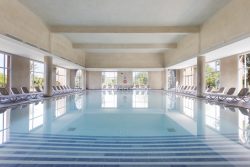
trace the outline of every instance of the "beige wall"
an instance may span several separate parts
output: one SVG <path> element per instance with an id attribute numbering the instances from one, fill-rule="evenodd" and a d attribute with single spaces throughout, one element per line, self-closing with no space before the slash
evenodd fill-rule
<path id="1" fill-rule="evenodd" d="M 16 0 L 1 0 L 0 3 L 0 16 L 1 20 L 0 29 L 0 33 L 4 34 L 8 34 L 16 37 L 23 40 L 24 41 L 32 44 L 49 51 L 50 46 L 49 45 L 49 31 L 45 24 L 40 19 L 24 6 L 19 2 Z"/>
<path id="2" fill-rule="evenodd" d="M 133 85 L 133 76 L 132 72 L 129 71 L 125 72 L 120 72 L 120 70 L 117 74 L 117 85 L 128 85 Z M 124 81 L 126 78 L 127 82 L 126 84 L 124 82 Z"/>
<path id="3" fill-rule="evenodd" d="M 168 67 L 184 61 L 192 58 L 198 55 L 199 53 L 199 34 L 197 33 L 193 34 L 188 35 L 181 40 L 178 44 L 178 48 L 176 49 L 170 50 L 165 53 L 164 57 L 164 61 L 165 67 Z"/>
<path id="4" fill-rule="evenodd" d="M 164 83 L 163 85 L 164 81 L 164 72 L 162 71 L 152 71 L 148 73 L 149 75 L 149 85 L 151 89 L 163 89 L 164 87 Z"/>
<path id="5" fill-rule="evenodd" d="M 56 35 L 51 33 L 46 25 L 42 20 L 23 5 L 17 0 L 0 0 L 0 19 L 1 17 L 0 32 L 2 34 L 7 34 L 12 36 L 32 45 L 34 45 L 39 48 L 46 50 L 60 57 L 64 58 L 73 62 L 80 65 L 85 66 L 85 56 L 83 51 L 73 49 L 71 42 L 67 38 L 63 36 L 58 34 Z"/>
<path id="6" fill-rule="evenodd" d="M 86 57 L 86 67 L 91 68 L 156 68 L 163 67 L 163 56 L 158 54 L 141 54 L 138 53 L 134 54 L 87 54 Z"/>
<path id="7" fill-rule="evenodd" d="M 75 63 L 80 65 L 85 66 L 85 53 L 81 50 L 76 50 L 72 48 L 72 43 L 64 36 L 60 34 L 53 34 L 52 32 L 51 37 L 51 53 L 58 56 L 71 61 Z"/>
<path id="8" fill-rule="evenodd" d="M 230 87 L 234 87 L 239 88 L 238 65 L 238 56 L 236 55 L 234 56 L 232 56 L 221 59 L 220 64 L 220 86 L 222 87 L 226 87 L 228 90 Z"/>
<path id="9" fill-rule="evenodd" d="M 149 85 L 151 89 L 163 89 L 164 85 L 164 72 L 162 71 L 156 71 L 152 72 L 149 72 Z M 101 73 L 103 72 L 97 71 L 87 71 L 87 89 L 101 89 L 101 83 L 102 85 L 101 77 Z M 132 85 L 133 83 L 133 79 L 132 72 L 128 71 L 119 72 L 121 71 L 119 71 L 117 75 L 118 85 L 125 85 L 123 82 L 124 76 L 126 76 L 127 80 L 127 85 Z"/>
<path id="10" fill-rule="evenodd" d="M 207 21 L 205 23 L 201 28 L 201 48 L 202 52 L 225 45 L 225 44 L 230 43 L 236 40 L 244 37 L 248 37 L 250 34 L 250 21 L 249 23 L 250 15 L 250 11 L 249 9 L 250 5 L 250 1 L 248 0 L 232 0 L 231 2 L 219 11 L 212 17 Z"/>
<path id="11" fill-rule="evenodd" d="M 69 83 L 71 84 L 69 84 L 71 88 L 74 88 L 75 86 L 75 78 L 77 70 L 72 69 L 68 71 L 70 71 L 70 82 Z"/>
<path id="12" fill-rule="evenodd" d="M 250 22 L 248 21 L 250 18 L 250 9 L 249 11 L 250 4 L 250 0 L 232 0 L 232 1 L 206 21 L 201 27 L 200 34 L 193 34 L 189 35 L 181 40 L 178 44 L 178 48 L 174 50 L 167 51 L 164 56 L 165 67 L 169 67 L 189 59 L 194 58 L 198 55 L 203 54 L 231 43 L 236 41 L 250 36 Z"/>
<path id="13" fill-rule="evenodd" d="M 11 56 L 11 66 L 12 64 L 11 73 L 11 87 L 15 87 L 19 89 L 19 88 L 24 86 L 25 87 L 29 88 L 30 86 L 30 59 L 21 57 L 19 56 Z"/>
<path id="14" fill-rule="evenodd" d="M 87 81 L 86 88 L 89 89 L 101 89 L 101 83 L 102 85 L 101 76 L 102 76 L 100 71 L 87 71 L 86 76 L 87 80 L 85 81 Z"/>

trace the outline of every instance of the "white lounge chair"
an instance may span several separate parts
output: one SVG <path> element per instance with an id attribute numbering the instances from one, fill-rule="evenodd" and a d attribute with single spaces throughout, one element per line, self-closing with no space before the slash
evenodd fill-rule
<path id="1" fill-rule="evenodd" d="M 12 87 L 11 90 L 12 94 L 17 96 L 18 99 L 22 100 L 26 100 L 30 98 L 31 98 L 31 96 L 26 94 L 24 94 L 17 89 L 18 88 Z"/>
<path id="2" fill-rule="evenodd" d="M 226 94 L 224 94 L 218 95 L 218 100 L 223 101 L 224 100 L 229 96 L 233 95 L 236 89 L 236 88 L 233 87 L 229 89 Z"/>
<path id="3" fill-rule="evenodd" d="M 26 87 L 21 87 L 21 89 L 24 95 L 25 94 L 30 95 L 32 99 L 33 98 L 38 98 L 38 97 L 43 95 L 43 93 L 41 92 L 30 92 L 28 88 Z"/>
<path id="4" fill-rule="evenodd" d="M 238 94 L 236 96 L 232 95 L 227 96 L 226 99 L 228 102 L 235 101 L 236 102 L 242 100 L 245 102 L 249 100 L 248 97 L 247 98 L 249 91 L 248 93 L 249 89 L 247 88 L 242 88 Z"/>
<path id="5" fill-rule="evenodd" d="M 0 88 L 0 95 L 1 93 L 0 97 L 0 101 L 1 103 L 8 102 L 14 102 L 18 100 L 18 95 L 14 95 L 10 94 L 6 88 Z"/>
<path id="6" fill-rule="evenodd" d="M 223 95 L 225 90 L 225 87 L 221 87 L 218 91 L 212 91 L 211 93 L 207 93 L 206 96 L 207 98 L 213 100 L 219 97 L 219 95 Z"/>

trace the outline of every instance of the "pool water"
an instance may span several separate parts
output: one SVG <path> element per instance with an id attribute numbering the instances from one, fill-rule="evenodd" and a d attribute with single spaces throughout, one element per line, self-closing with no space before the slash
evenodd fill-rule
<path id="1" fill-rule="evenodd" d="M 213 103 L 203 100 L 166 93 L 165 91 L 150 90 L 116 91 L 109 90 L 105 91 L 86 91 L 82 93 L 60 96 L 45 100 L 1 109 L 0 118 L 0 166 L 117 166 L 172 166 L 176 165 L 187 166 L 249 166 L 250 162 L 249 154 L 250 124 L 250 112 L 246 109 Z"/>

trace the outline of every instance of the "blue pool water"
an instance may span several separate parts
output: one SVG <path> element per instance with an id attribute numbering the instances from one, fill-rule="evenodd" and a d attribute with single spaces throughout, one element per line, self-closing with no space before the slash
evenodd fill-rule
<path id="1" fill-rule="evenodd" d="M 246 109 L 224 105 L 220 105 L 203 100 L 171 94 L 167 94 L 163 91 L 151 91 L 136 90 L 134 91 L 88 91 L 76 94 L 60 96 L 47 100 L 14 106 L 10 108 L 1 108 L 0 117 L 0 166 L 111 166 L 116 167 L 139 166 L 250 166 L 249 150 L 250 128 L 250 112 Z"/>

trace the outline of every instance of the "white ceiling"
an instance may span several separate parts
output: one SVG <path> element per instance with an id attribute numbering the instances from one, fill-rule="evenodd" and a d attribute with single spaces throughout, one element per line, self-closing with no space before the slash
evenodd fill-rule
<path id="1" fill-rule="evenodd" d="M 114 26 L 165 26 L 197 26 L 203 23 L 217 11 L 231 0 L 19 0 L 41 18 L 47 25 L 52 26 Z M 62 33 L 74 43 L 122 44 L 132 44 L 136 43 L 143 44 L 159 44 L 176 43 L 187 34 L 147 33 L 77 33 Z M 121 50 L 113 49 L 85 49 L 86 52 L 97 53 L 148 53 L 160 53 L 165 51 L 165 49 L 157 49 L 150 48 L 146 49 L 119 49 Z"/>
<path id="2" fill-rule="evenodd" d="M 202 23 L 219 9 L 226 4 L 230 0 L 19 0 L 24 4 L 30 8 L 35 13 L 41 17 L 44 21 L 50 25 L 75 25 L 98 26 L 174 26 L 195 25 L 199 25 Z"/>

